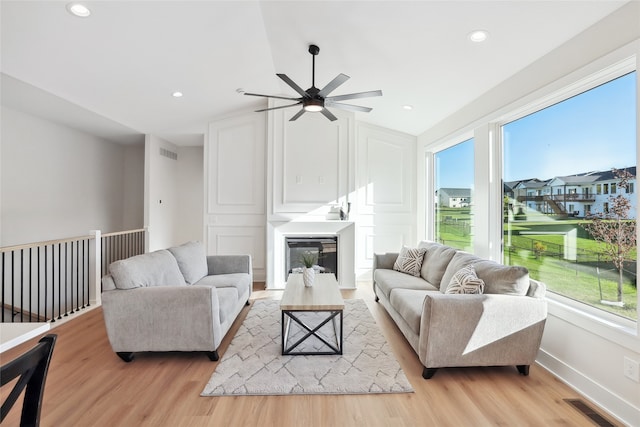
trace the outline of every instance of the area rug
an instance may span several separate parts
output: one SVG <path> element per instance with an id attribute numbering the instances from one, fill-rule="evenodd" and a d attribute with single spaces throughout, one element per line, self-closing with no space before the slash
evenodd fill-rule
<path id="1" fill-rule="evenodd" d="M 390 347 L 363 300 L 345 300 L 343 327 L 343 355 L 281 356 L 281 313 L 278 300 L 256 300 L 247 315 L 200 396 L 276 395 L 299 394 L 344 394 L 399 393 L 414 392 L 412 387 L 394 356 Z M 334 336 L 330 323 L 319 331 L 328 339 Z M 316 348 L 323 345 L 321 341 L 311 336 L 312 340 L 306 345 Z M 301 328 L 295 330 L 292 322 L 291 332 L 294 336 L 302 333 Z M 308 316 L 314 313 L 304 313 Z"/>

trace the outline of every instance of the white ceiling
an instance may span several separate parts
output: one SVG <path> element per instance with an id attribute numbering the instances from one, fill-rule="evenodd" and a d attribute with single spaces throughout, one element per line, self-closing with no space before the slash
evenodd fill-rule
<path id="1" fill-rule="evenodd" d="M 614 0 L 456 1 L 85 1 L 93 13 L 86 19 L 68 14 L 65 1 L 1 1 L 1 61 L 3 105 L 66 124 L 123 143 L 139 141 L 144 133 L 159 135 L 179 145 L 201 145 L 207 122 L 214 118 L 266 106 L 266 100 L 237 94 L 238 87 L 250 92 L 298 96 L 274 75 L 283 72 L 305 89 L 311 86 L 311 56 L 307 50 L 311 42 L 321 47 L 316 59 L 316 86 L 322 87 L 340 72 L 352 77 L 331 95 L 381 89 L 384 96 L 348 102 L 374 108 L 371 113 L 356 113 L 357 119 L 416 136 L 626 3 Z M 470 43 L 468 33 L 478 28 L 489 30 L 490 38 L 483 44 Z M 177 89 L 185 94 L 181 99 L 170 96 Z M 402 108 L 406 103 L 415 107 L 409 112 Z"/>

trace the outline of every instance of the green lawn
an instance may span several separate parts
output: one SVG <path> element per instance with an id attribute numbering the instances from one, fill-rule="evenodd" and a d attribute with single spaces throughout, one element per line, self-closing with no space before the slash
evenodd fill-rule
<path id="1" fill-rule="evenodd" d="M 605 257 L 597 254 L 602 252 L 602 244 L 593 240 L 580 226 L 581 220 L 571 219 L 567 220 L 549 221 L 514 222 L 510 223 L 511 233 L 510 238 L 505 232 L 505 264 L 524 266 L 529 269 L 531 277 L 544 282 L 550 291 L 584 302 L 601 309 L 637 321 L 637 289 L 635 271 L 636 249 L 629 256 L 634 262 L 625 265 L 625 276 L 623 286 L 623 297 L 624 307 L 617 307 L 601 303 L 601 300 L 617 301 L 617 272 L 611 263 L 605 262 Z M 470 209 L 441 208 L 438 213 L 438 239 L 441 243 L 473 253 L 473 238 L 467 225 L 471 220 Z M 546 235 L 517 235 L 519 231 L 547 232 L 552 231 L 566 231 L 577 228 L 576 249 L 577 261 L 568 261 L 563 258 L 564 239 L 563 235 L 552 234 Z M 533 247 L 535 241 L 540 241 L 546 249 L 536 258 Z M 511 243 L 511 250 L 506 246 Z"/>

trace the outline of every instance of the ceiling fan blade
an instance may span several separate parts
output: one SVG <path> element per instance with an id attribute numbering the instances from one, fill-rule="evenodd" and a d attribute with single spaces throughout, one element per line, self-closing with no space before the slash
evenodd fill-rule
<path id="1" fill-rule="evenodd" d="M 349 104 L 336 103 L 330 102 L 325 102 L 325 106 L 327 106 L 333 108 L 337 108 L 345 110 L 360 112 L 368 112 L 372 111 L 372 108 Z"/>
<path id="2" fill-rule="evenodd" d="M 281 99 L 290 100 L 302 101 L 301 100 L 300 98 L 286 97 L 273 95 L 269 95 L 250 93 L 244 93 L 244 95 L 253 96 L 264 97 Z"/>
<path id="3" fill-rule="evenodd" d="M 258 110 L 255 110 L 255 112 L 260 112 L 273 110 L 291 107 L 294 106 L 299 105 L 302 103 L 301 101 L 296 103 L 282 106 L 267 108 L 262 109 Z"/>
<path id="4" fill-rule="evenodd" d="M 378 96 L 382 96 L 382 90 L 374 90 L 376 91 L 371 91 L 342 95 L 327 97 L 326 100 L 329 101 L 340 101 L 345 100 L 362 98 Z"/>
<path id="5" fill-rule="evenodd" d="M 284 74 L 275 74 L 279 77 L 299 94 L 303 97 L 310 97 L 308 93 L 301 88 L 287 76 Z"/>
<path id="6" fill-rule="evenodd" d="M 333 121 L 337 120 L 337 117 L 330 112 L 330 111 L 325 108 L 324 107 L 321 111 L 321 112 L 325 117 L 331 121 Z"/>
<path id="7" fill-rule="evenodd" d="M 346 82 L 350 77 L 342 73 L 337 76 L 323 88 L 322 88 L 318 94 L 321 97 L 325 97 L 339 86 Z"/>
<path id="8" fill-rule="evenodd" d="M 302 109 L 292 117 L 289 121 L 294 121 L 296 120 L 306 112 L 306 111 L 304 108 Z"/>

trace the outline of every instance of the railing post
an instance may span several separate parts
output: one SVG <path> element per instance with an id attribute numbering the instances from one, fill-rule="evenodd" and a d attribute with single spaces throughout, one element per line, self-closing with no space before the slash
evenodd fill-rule
<path id="1" fill-rule="evenodd" d="M 89 281 L 89 300 L 91 304 L 101 305 L 101 267 L 102 263 L 101 242 L 101 230 L 91 230 L 90 235 L 94 236 L 92 245 L 90 242 L 90 258 L 89 265 L 90 267 L 89 272 L 90 276 Z"/>
<path id="2" fill-rule="evenodd" d="M 149 226 L 144 226 L 144 253 L 148 253 L 149 251 L 150 235 L 150 231 L 151 227 Z"/>

